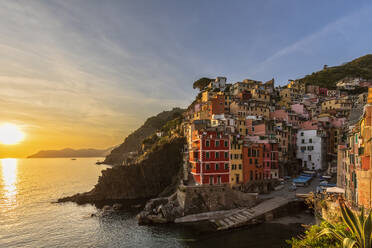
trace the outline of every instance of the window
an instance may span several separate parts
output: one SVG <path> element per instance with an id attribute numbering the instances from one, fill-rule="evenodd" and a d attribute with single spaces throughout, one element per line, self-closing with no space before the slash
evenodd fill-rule
<path id="1" fill-rule="evenodd" d="M 213 184 L 213 176 L 210 176 L 209 179 L 210 186 L 211 185 Z"/>
<path id="2" fill-rule="evenodd" d="M 250 179 L 252 182 L 253 178 L 253 171 L 250 171 Z"/>
<path id="3" fill-rule="evenodd" d="M 224 141 L 224 146 L 227 147 L 228 147 L 228 141 Z"/>
<path id="4" fill-rule="evenodd" d="M 210 156 L 209 152 L 206 152 L 206 158 L 209 159 L 210 157 Z"/>
<path id="5" fill-rule="evenodd" d="M 215 152 L 215 158 L 219 158 L 219 152 Z"/>
<path id="6" fill-rule="evenodd" d="M 216 164 L 215 166 L 215 170 L 219 170 L 219 164 Z"/>
<path id="7" fill-rule="evenodd" d="M 206 164 L 206 169 L 207 171 L 210 170 L 210 164 Z"/>
<path id="8" fill-rule="evenodd" d="M 301 142 L 303 143 L 301 144 L 305 143 L 305 141 L 303 138 Z"/>
<path id="9" fill-rule="evenodd" d="M 243 169 L 242 168 L 242 165 L 240 163 L 239 165 L 239 170 Z"/>
<path id="10" fill-rule="evenodd" d="M 210 145 L 210 141 L 208 140 L 207 139 L 205 145 L 206 143 L 206 147 L 209 147 Z"/>
<path id="11" fill-rule="evenodd" d="M 257 165 L 258 164 L 258 160 L 256 158 L 255 160 L 255 164 Z"/>
<path id="12" fill-rule="evenodd" d="M 219 147 L 220 143 L 217 139 L 215 142 L 215 147 Z"/>
<path id="13" fill-rule="evenodd" d="M 312 143 L 312 139 L 310 137 L 309 142 L 310 143 Z"/>
<path id="14" fill-rule="evenodd" d="M 252 157 L 255 157 L 256 155 L 256 150 L 252 149 Z"/>
<path id="15" fill-rule="evenodd" d="M 226 163 L 225 164 L 225 168 L 223 169 L 228 170 L 229 165 L 228 167 L 228 165 L 230 164 Z"/>
<path id="16" fill-rule="evenodd" d="M 308 155 L 308 160 L 311 161 L 311 155 Z"/>
<path id="17" fill-rule="evenodd" d="M 224 154 L 226 159 L 227 157 L 228 159 L 228 152 L 226 152 Z M 236 155 L 237 155 L 237 154 L 236 153 Z"/>
<path id="18" fill-rule="evenodd" d="M 251 155 L 251 149 L 249 147 L 248 152 L 248 157 L 252 156 Z"/>
<path id="19" fill-rule="evenodd" d="M 249 164 L 252 164 L 252 159 L 250 157 L 249 162 Z"/>

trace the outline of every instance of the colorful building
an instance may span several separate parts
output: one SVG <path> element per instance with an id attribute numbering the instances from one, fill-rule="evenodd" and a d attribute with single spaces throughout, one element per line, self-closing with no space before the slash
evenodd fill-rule
<path id="1" fill-rule="evenodd" d="M 238 186 L 242 184 L 243 182 L 243 140 L 239 138 L 236 136 L 230 136 L 230 142 L 231 146 L 230 155 L 230 184 L 233 186 Z"/>
<path id="2" fill-rule="evenodd" d="M 248 183 L 254 181 L 263 180 L 264 169 L 263 166 L 263 150 L 264 145 L 260 143 L 257 143 L 245 142 L 243 148 L 243 181 L 244 183 Z"/>
<path id="3" fill-rule="evenodd" d="M 192 144 L 189 155 L 191 167 L 191 173 L 194 177 L 196 183 L 201 185 L 206 184 L 228 184 L 230 180 L 229 176 L 230 172 L 229 166 L 230 160 L 229 149 L 230 151 L 230 143 L 229 136 L 223 132 L 219 132 L 215 129 L 211 129 L 204 130 L 194 130 L 192 134 Z"/>

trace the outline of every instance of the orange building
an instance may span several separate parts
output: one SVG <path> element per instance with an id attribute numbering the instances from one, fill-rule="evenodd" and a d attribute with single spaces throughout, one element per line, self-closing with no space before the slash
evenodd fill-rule
<path id="1" fill-rule="evenodd" d="M 246 143 L 243 147 L 243 182 L 245 183 L 257 180 L 262 180 L 263 178 L 263 149 L 264 144 L 258 143 Z"/>
<path id="2" fill-rule="evenodd" d="M 224 103 L 225 105 L 225 100 L 224 95 L 220 94 L 219 95 L 215 95 L 217 96 L 211 99 L 211 104 L 210 113 L 211 115 L 216 114 L 223 114 L 225 109 Z"/>

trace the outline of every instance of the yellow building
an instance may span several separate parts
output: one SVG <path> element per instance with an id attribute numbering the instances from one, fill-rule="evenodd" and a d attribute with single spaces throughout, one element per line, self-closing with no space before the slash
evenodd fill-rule
<path id="1" fill-rule="evenodd" d="M 224 96 L 225 101 L 224 103 L 224 107 L 225 113 L 229 113 L 230 111 L 230 106 L 233 101 L 233 98 L 231 94 L 230 93 L 226 93 L 225 91 Z"/>
<path id="2" fill-rule="evenodd" d="M 268 91 L 261 89 L 256 88 L 251 90 L 252 99 L 259 101 L 268 102 L 270 102 L 270 93 L 269 95 Z"/>
<path id="3" fill-rule="evenodd" d="M 230 183 L 232 187 L 241 185 L 243 182 L 243 161 L 242 156 L 243 158 L 242 152 L 243 144 L 243 140 L 239 140 L 235 138 L 237 137 L 232 136 L 231 140 L 230 159 Z"/>
<path id="4" fill-rule="evenodd" d="M 207 102 L 216 97 L 217 93 L 217 92 L 210 91 L 206 90 L 207 91 L 203 91 L 202 94 L 202 102 Z"/>
<path id="5" fill-rule="evenodd" d="M 300 95 L 301 96 L 300 92 L 301 91 L 296 88 L 288 88 L 288 87 L 286 88 L 281 90 L 279 94 L 281 99 L 284 103 L 290 103 L 294 100 L 299 99 Z"/>
<path id="6" fill-rule="evenodd" d="M 305 84 L 303 83 L 298 82 L 300 81 L 295 81 L 293 80 L 288 83 L 287 88 L 294 89 L 296 91 L 300 94 L 305 94 L 306 90 Z"/>
<path id="7" fill-rule="evenodd" d="M 340 99 L 337 98 L 324 101 L 321 105 L 322 112 L 328 111 L 331 110 L 350 110 L 352 106 L 352 101 L 349 99 L 345 97 Z"/>
<path id="8" fill-rule="evenodd" d="M 244 117 L 241 116 L 236 118 L 236 127 L 239 134 L 239 135 L 243 136 L 247 135 L 247 130 L 245 129 L 247 129 L 245 121 L 245 117 Z"/>
<path id="9" fill-rule="evenodd" d="M 234 115 L 238 117 L 254 116 L 258 117 L 269 118 L 270 114 L 270 109 L 267 103 L 251 102 L 248 104 L 243 103 L 239 102 L 232 102 L 230 105 L 230 112 Z"/>

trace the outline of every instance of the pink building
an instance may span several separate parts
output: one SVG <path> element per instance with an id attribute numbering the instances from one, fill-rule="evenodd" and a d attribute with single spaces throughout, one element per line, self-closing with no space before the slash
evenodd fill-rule
<path id="1" fill-rule="evenodd" d="M 302 123 L 301 122 L 300 128 L 306 130 L 314 130 L 318 129 L 318 121 L 316 120 L 310 120 L 306 121 Z"/>
<path id="2" fill-rule="evenodd" d="M 295 113 L 303 117 L 304 118 L 309 119 L 309 114 L 306 109 L 304 105 L 302 104 L 296 103 L 298 104 L 295 104 L 291 105 L 291 110 Z"/>
<path id="3" fill-rule="evenodd" d="M 290 113 L 285 110 L 281 109 L 273 112 L 270 112 L 270 119 L 276 120 L 280 120 L 285 121 L 288 123 L 293 124 L 291 125 L 298 126 L 299 124 L 299 119 L 296 113 L 292 112 Z"/>

